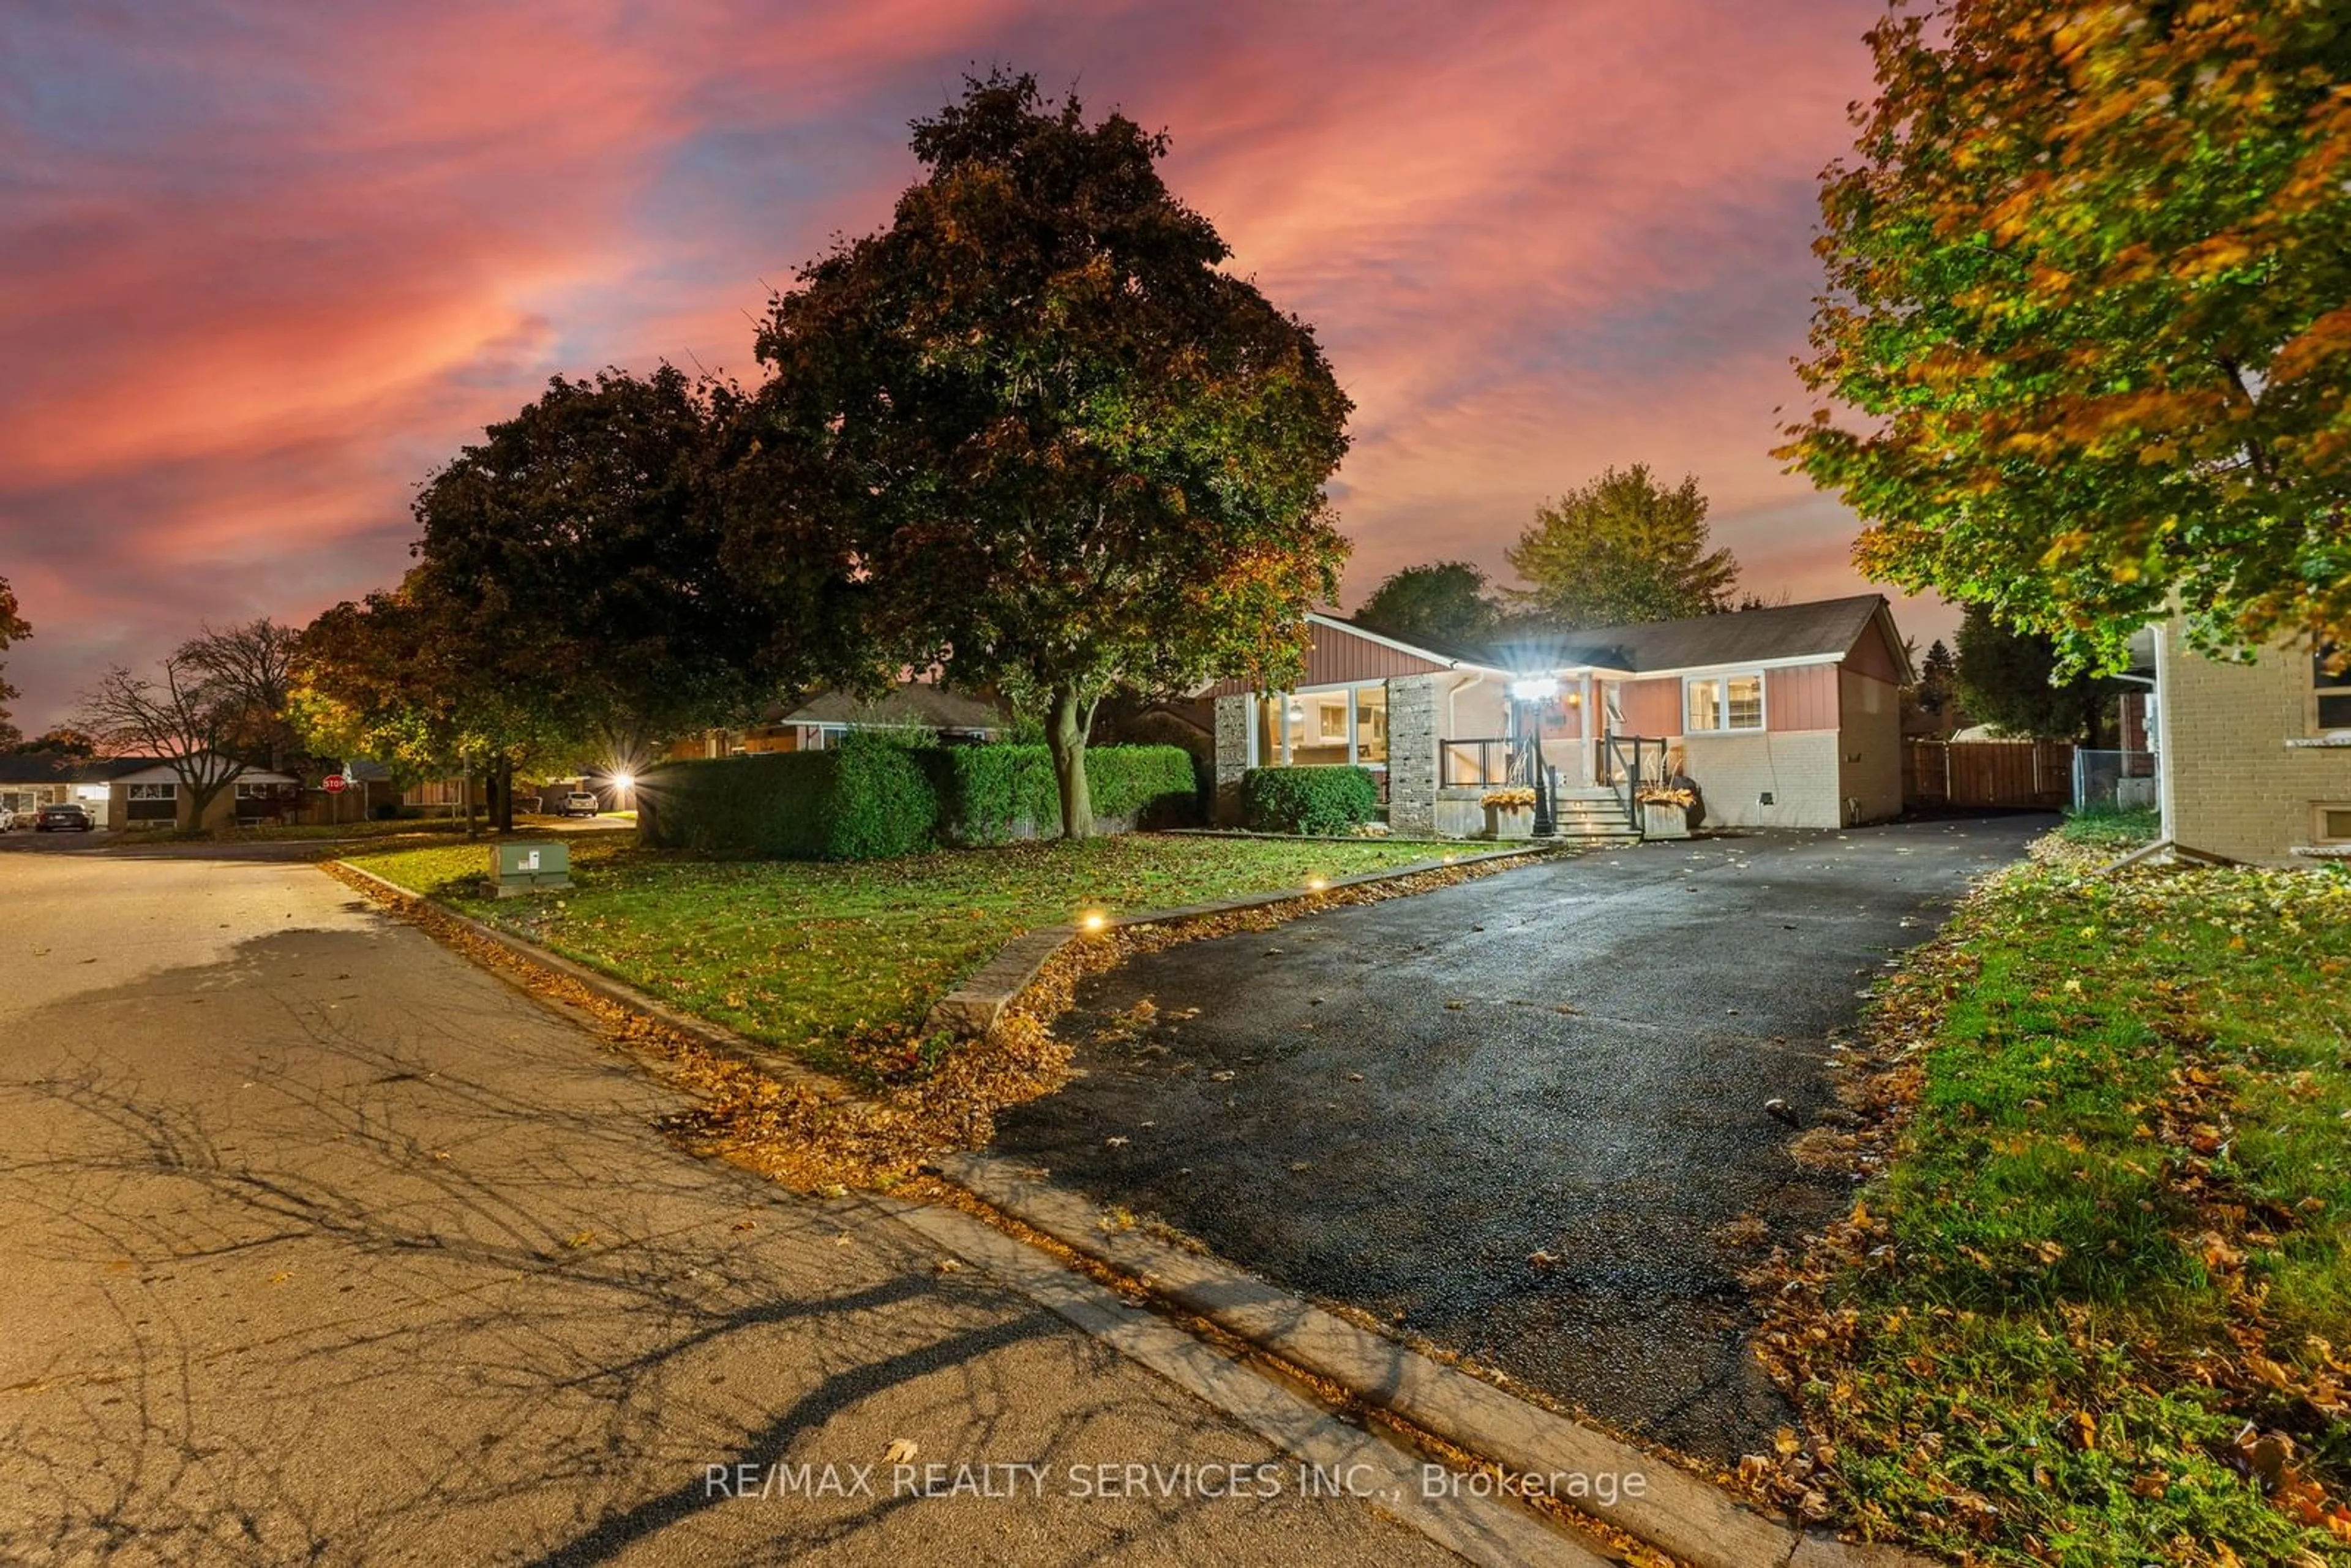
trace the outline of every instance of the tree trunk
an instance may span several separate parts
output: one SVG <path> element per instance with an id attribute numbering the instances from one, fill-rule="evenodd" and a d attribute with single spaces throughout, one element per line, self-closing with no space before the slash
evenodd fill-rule
<path id="1" fill-rule="evenodd" d="M 476 836 L 475 821 L 472 770 L 469 764 L 463 773 L 461 790 L 461 802 L 465 824 L 465 836 L 470 841 Z"/>
<path id="2" fill-rule="evenodd" d="M 1084 758 L 1092 714 L 1091 705 L 1082 703 L 1076 690 L 1066 687 L 1054 695 L 1048 738 L 1057 778 L 1062 814 L 1062 837 L 1068 841 L 1083 841 L 1093 837 L 1094 819 Z"/>
<path id="3" fill-rule="evenodd" d="M 509 758 L 501 758 L 495 766 L 492 782 L 492 801 L 495 813 L 495 830 L 501 833 L 511 833 L 514 826 L 513 796 L 513 764 Z"/>
<path id="4" fill-rule="evenodd" d="M 235 774 L 224 779 L 211 778 L 208 772 L 202 779 L 185 773 L 179 775 L 181 791 L 188 801 L 190 812 L 187 822 L 174 824 L 191 830 L 202 828 L 212 805 L 235 780 Z"/>

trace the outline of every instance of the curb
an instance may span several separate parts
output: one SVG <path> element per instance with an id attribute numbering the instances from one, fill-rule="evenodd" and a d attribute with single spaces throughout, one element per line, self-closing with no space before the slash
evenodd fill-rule
<path id="1" fill-rule="evenodd" d="M 1573 1507 L 1698 1568 L 1937 1568 L 1937 1561 L 1899 1549 L 1846 1542 L 1755 1513 L 1714 1487 L 1621 1440 L 1538 1406 L 1338 1317 L 1210 1255 L 1190 1253 L 1130 1228 L 1107 1225 L 1102 1211 L 1081 1197 L 1050 1185 L 1041 1174 L 992 1155 L 970 1153 L 940 1160 L 939 1173 L 1006 1215 L 1136 1281 L 1152 1292 L 1279 1358 L 1336 1383 L 1356 1397 L 1524 1477 L 1643 1478 L 1637 1497 L 1619 1483 L 1611 1502 L 1601 1502 L 1599 1487 L 1566 1499 Z"/>
<path id="2" fill-rule="evenodd" d="M 1364 1472 L 1379 1479 L 1350 1493 L 1478 1568 L 1609 1568 L 1623 1557 L 1558 1521 L 1545 1520 L 1503 1498 L 1469 1492 L 1428 1494 L 1419 1456 L 1287 1385 L 1247 1356 L 1199 1336 L 1194 1329 L 1126 1299 L 1050 1253 L 957 1207 L 876 1197 L 868 1207 L 970 1264 L 1309 1465 L 1332 1474 Z"/>
<path id="3" fill-rule="evenodd" d="M 1422 874 L 1518 858 L 1531 859 L 1557 852 L 1561 845 L 1544 844 L 1451 855 L 1331 880 L 1320 887 L 1303 887 L 1112 917 L 1092 930 L 1067 924 L 1037 929 L 1013 939 L 927 1011 L 923 1024 L 926 1033 L 946 1030 L 966 1036 L 983 1035 L 995 1025 L 1007 1007 L 1033 982 L 1042 967 L 1071 942 L 1102 931 L 1184 923 L 1246 910 L 1311 899 L 1327 893 Z"/>
<path id="4" fill-rule="evenodd" d="M 681 1011 L 640 990 L 521 937 L 517 937 L 447 907 L 378 874 L 339 859 L 331 862 L 338 869 L 398 898 L 430 905 L 435 914 L 530 965 L 569 979 L 607 1001 L 644 1015 L 690 1039 L 705 1050 L 788 1085 L 803 1088 L 830 1101 L 855 1099 L 853 1091 L 842 1082 L 722 1027 Z"/>

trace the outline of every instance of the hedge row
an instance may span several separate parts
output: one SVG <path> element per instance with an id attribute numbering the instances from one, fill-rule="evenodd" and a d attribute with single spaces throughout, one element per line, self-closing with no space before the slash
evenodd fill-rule
<path id="1" fill-rule="evenodd" d="M 919 751 L 905 746 L 858 737 L 834 749 L 663 764 L 642 777 L 637 789 L 640 835 L 647 843 L 730 857 L 831 860 L 872 859 L 911 852 L 934 841 L 939 804 Z"/>
<path id="2" fill-rule="evenodd" d="M 997 842 L 1027 831 L 1050 834 L 1061 821 L 1058 789 L 1048 750 L 1038 746 L 915 747 L 888 737 L 852 735 L 836 748 L 664 764 L 644 775 L 637 790 L 641 836 L 646 843 L 736 858 L 865 860 L 914 852 L 943 841 Z M 1087 768 L 1096 816 L 1147 826 L 1174 825 L 1191 819 L 1196 803 L 1195 777 L 1189 754 L 1175 747 L 1089 747 Z"/>
<path id="3" fill-rule="evenodd" d="M 952 841 L 991 844 L 1027 833 L 1051 834 L 1061 820 L 1059 787 L 1049 749 L 1041 746 L 990 745 L 937 749 L 927 756 L 941 807 L 940 831 Z M 1144 828 L 1180 825 L 1197 817 L 1197 783 L 1191 757 L 1181 747 L 1169 746 L 1090 747 L 1085 753 L 1087 778 L 1095 818 Z"/>
<path id="4" fill-rule="evenodd" d="M 1349 764 L 1254 768 L 1242 773 L 1240 791 L 1244 825 L 1253 831 L 1337 835 L 1376 817 L 1378 806 L 1377 787 L 1369 769 Z"/>

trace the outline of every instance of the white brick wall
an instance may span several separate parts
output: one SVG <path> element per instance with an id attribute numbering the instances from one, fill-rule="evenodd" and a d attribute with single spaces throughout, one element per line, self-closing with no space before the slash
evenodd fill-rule
<path id="1" fill-rule="evenodd" d="M 1702 790 L 1708 825 L 1794 828 L 1833 828 L 1842 825 L 1839 732 L 1821 730 L 1740 736 L 1700 735 L 1685 737 L 1686 770 Z M 1774 803 L 1763 806 L 1760 797 L 1771 792 Z"/>

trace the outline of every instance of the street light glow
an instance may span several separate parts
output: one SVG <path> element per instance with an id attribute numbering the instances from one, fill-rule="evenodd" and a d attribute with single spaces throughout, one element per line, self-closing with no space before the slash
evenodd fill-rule
<path id="1" fill-rule="evenodd" d="M 1531 677 L 1514 681 L 1510 688 L 1512 697 L 1520 701 L 1533 701 L 1547 700 L 1557 695 L 1560 690 L 1560 682 L 1554 677 Z"/>
<path id="2" fill-rule="evenodd" d="M 1106 926 L 1107 917 L 1102 912 L 1089 912 L 1082 915 L 1081 923 L 1083 928 L 1090 932 L 1100 932 Z"/>
<path id="3" fill-rule="evenodd" d="M 633 788 L 635 781 L 633 775 L 626 771 L 619 771 L 612 776 L 613 786 L 620 791 L 626 791 Z"/>

